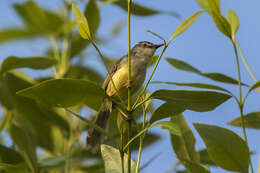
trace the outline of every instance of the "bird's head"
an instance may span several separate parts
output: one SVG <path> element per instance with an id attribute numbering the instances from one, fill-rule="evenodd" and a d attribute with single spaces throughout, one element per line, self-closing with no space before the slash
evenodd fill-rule
<path id="1" fill-rule="evenodd" d="M 150 42 L 146 41 L 142 41 L 140 42 L 133 47 L 131 51 L 134 55 L 138 57 L 147 59 L 148 58 L 152 57 L 157 48 L 161 47 L 164 44 L 154 44 Z"/>

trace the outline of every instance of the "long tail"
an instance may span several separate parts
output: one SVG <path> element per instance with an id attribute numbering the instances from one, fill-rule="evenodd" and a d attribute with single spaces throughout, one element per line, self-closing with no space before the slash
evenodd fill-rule
<path id="1" fill-rule="evenodd" d="M 101 105 L 101 107 L 95 120 L 95 124 L 99 126 L 104 129 L 106 127 L 110 112 L 112 111 L 112 102 L 107 99 L 104 99 Z M 96 151 L 98 150 L 101 143 L 101 139 L 102 135 L 98 130 L 93 127 L 91 127 L 88 133 L 87 140 L 86 138 L 87 144 L 87 148 L 93 150 L 91 151 Z"/>

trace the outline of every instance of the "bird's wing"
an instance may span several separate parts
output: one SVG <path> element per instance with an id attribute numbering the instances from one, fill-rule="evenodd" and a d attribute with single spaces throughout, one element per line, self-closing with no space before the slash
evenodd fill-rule
<path id="1" fill-rule="evenodd" d="M 111 75 L 112 78 L 115 73 L 120 67 L 122 60 L 126 57 L 124 56 L 118 60 L 113 67 L 110 73 Z M 106 90 L 110 81 L 110 78 L 108 74 L 107 75 L 103 83 L 102 87 L 105 91 Z"/>

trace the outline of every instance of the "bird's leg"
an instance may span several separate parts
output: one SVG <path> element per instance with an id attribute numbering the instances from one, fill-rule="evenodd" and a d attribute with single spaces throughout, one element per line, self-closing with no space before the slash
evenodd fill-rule
<path id="1" fill-rule="evenodd" d="M 131 89 L 132 85 L 132 80 L 128 80 L 124 85 L 128 90 L 128 88 Z"/>

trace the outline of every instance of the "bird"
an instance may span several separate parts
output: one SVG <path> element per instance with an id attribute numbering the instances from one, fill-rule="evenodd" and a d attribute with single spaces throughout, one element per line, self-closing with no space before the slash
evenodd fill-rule
<path id="1" fill-rule="evenodd" d="M 137 44 L 130 50 L 131 62 L 131 81 L 128 81 L 128 54 L 119 59 L 115 64 L 110 73 L 114 84 L 110 80 L 109 74 L 107 75 L 103 83 L 102 87 L 106 92 L 107 95 L 117 100 L 120 99 L 119 98 L 118 93 L 123 100 L 126 100 L 128 97 L 128 88 L 130 88 L 132 95 L 141 88 L 145 79 L 146 75 L 147 65 L 157 49 L 164 44 L 154 44 L 150 42 L 146 41 L 142 41 Z M 114 107 L 115 103 L 108 99 L 109 98 L 104 98 L 102 102 L 94 123 L 105 130 L 107 122 L 108 121 L 109 115 Z M 86 142 L 87 144 L 87 148 L 97 152 L 101 143 L 102 134 L 98 130 L 93 127 L 91 127 L 88 131 Z M 119 92 L 117 93 L 116 88 Z M 114 87 L 115 84 L 116 90 Z"/>

